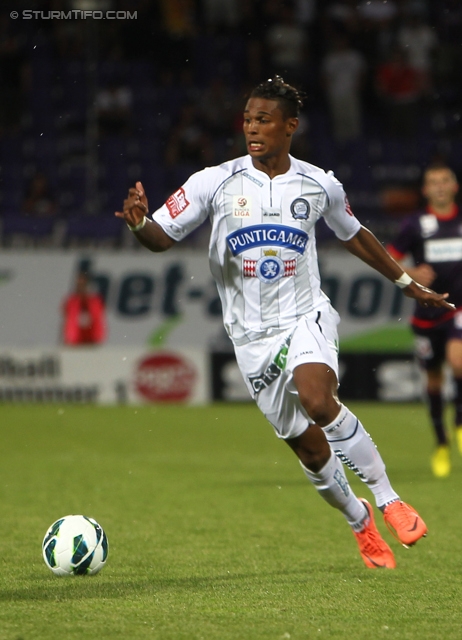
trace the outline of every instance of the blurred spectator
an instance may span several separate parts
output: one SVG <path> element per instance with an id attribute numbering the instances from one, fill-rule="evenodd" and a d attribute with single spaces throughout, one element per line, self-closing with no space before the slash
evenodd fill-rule
<path id="1" fill-rule="evenodd" d="M 433 61 L 432 57 L 438 44 L 438 39 L 434 30 L 429 25 L 425 23 L 422 14 L 415 11 L 409 15 L 404 23 L 399 30 L 397 36 L 397 41 L 400 47 L 407 52 L 409 65 L 413 67 L 421 76 L 422 89 L 425 93 L 429 93 L 432 87 L 432 71 Z"/>
<path id="2" fill-rule="evenodd" d="M 396 3 L 392 0 L 364 0 L 358 4 L 358 13 L 360 20 L 361 37 L 362 43 L 362 50 L 370 62 L 380 62 L 387 58 L 394 45 L 395 33 L 395 22 L 398 17 L 398 8 Z"/>
<path id="3" fill-rule="evenodd" d="M 359 3 L 358 8 L 359 14 L 362 20 L 371 26 L 378 27 L 376 26 L 387 24 L 397 16 L 398 9 L 396 3 L 392 0 L 363 0 Z"/>
<path id="4" fill-rule="evenodd" d="M 462 63 L 462 48 L 461 44 L 462 22 L 462 3 L 458 0 L 439 0 L 438 5 L 439 10 L 436 15 L 436 20 L 440 41 L 437 54 L 438 58 L 438 70 L 443 89 L 447 95 L 455 95 L 460 102 L 462 94 L 462 77 L 460 70 Z"/>
<path id="5" fill-rule="evenodd" d="M 308 39 L 306 31 L 296 19 L 295 6 L 291 3 L 285 3 L 279 7 L 275 23 L 268 30 L 266 36 L 266 43 L 269 49 L 271 68 L 270 73 L 283 75 L 289 83 L 299 84 L 303 78 L 305 68 L 308 61 Z"/>
<path id="6" fill-rule="evenodd" d="M 327 35 L 331 36 L 334 34 L 347 34 L 351 36 L 357 33 L 359 26 L 359 16 L 357 8 L 357 0 L 335 0 L 326 8 L 324 16 L 327 22 Z"/>
<path id="7" fill-rule="evenodd" d="M 85 51 L 85 22 L 80 20 L 53 20 L 52 23 L 54 42 L 53 42 L 56 54 L 63 59 L 80 59 L 84 57 Z"/>
<path id="8" fill-rule="evenodd" d="M 192 60 L 194 39 L 197 34 L 197 9 L 195 0 L 159 0 L 161 11 L 163 34 L 161 40 L 162 50 L 157 52 L 160 56 L 160 66 L 163 67 L 167 66 L 174 71 L 180 70 Z"/>
<path id="9" fill-rule="evenodd" d="M 170 101 L 173 94 L 178 102 L 177 108 L 180 105 L 188 102 L 198 104 L 202 102 L 204 90 L 197 85 L 199 84 L 195 81 L 194 74 L 192 67 L 187 67 L 185 65 L 173 79 L 174 87 L 170 89 Z M 209 89 L 208 85 L 205 86 L 205 92 Z"/>
<path id="10" fill-rule="evenodd" d="M 0 92 L 1 96 L 0 105 L 0 133 L 9 132 L 19 129 L 24 107 L 24 96 L 27 89 L 30 69 L 25 50 L 25 35 L 10 33 L 8 21 L 5 15 L 0 18 Z"/>
<path id="11" fill-rule="evenodd" d="M 165 57 L 164 40 L 162 37 L 162 8 L 160 2 L 152 2 L 152 0 L 121 0 L 118 8 L 129 11 L 137 11 L 137 20 L 115 20 L 114 22 L 120 33 L 120 41 L 122 48 L 124 60 L 134 60 L 161 59 Z"/>
<path id="12" fill-rule="evenodd" d="M 195 0 L 160 0 L 160 4 L 162 10 L 164 27 L 171 35 L 175 35 L 179 37 L 190 36 L 194 34 L 196 30 L 196 17 L 197 9 Z"/>
<path id="13" fill-rule="evenodd" d="M 225 27 L 229 29 L 237 27 L 239 22 L 241 13 L 240 14 L 239 0 L 202 0 L 203 18 L 208 28 L 213 31 L 221 27 Z"/>
<path id="14" fill-rule="evenodd" d="M 75 291 L 64 300 L 62 308 L 64 320 L 63 331 L 63 341 L 65 345 L 77 346 L 102 343 L 106 337 L 106 322 L 104 304 L 100 295 L 93 293 L 89 290 L 90 279 L 86 273 L 81 272 L 77 275 Z"/>
<path id="15" fill-rule="evenodd" d="M 247 61 L 246 66 L 247 78 L 252 81 L 259 82 L 263 74 L 264 56 L 264 47 L 267 25 L 264 15 L 265 9 L 265 4 L 264 0 L 256 0 L 244 3 L 241 10 L 242 23 L 246 28 L 241 30 L 246 42 L 246 55 Z"/>
<path id="16" fill-rule="evenodd" d="M 297 130 L 293 136 L 291 147 L 291 154 L 301 160 L 310 161 L 310 155 L 311 151 L 309 130 L 310 128 L 310 123 L 306 113 L 301 112 L 298 117 L 299 121 L 299 125 Z"/>
<path id="17" fill-rule="evenodd" d="M 194 167 L 200 168 L 213 160 L 213 153 L 210 139 L 198 114 L 197 107 L 191 103 L 185 103 L 183 107 L 176 125 L 174 126 L 167 145 L 167 152 L 166 157 L 167 163 L 171 166 L 175 164 L 188 164 Z"/>
<path id="18" fill-rule="evenodd" d="M 119 134 L 126 134 L 130 133 L 131 123 L 132 91 L 129 87 L 113 79 L 106 87 L 99 90 L 96 96 L 96 106 L 100 133 L 104 135 Z"/>
<path id="19" fill-rule="evenodd" d="M 408 63 L 405 51 L 396 46 L 388 61 L 378 66 L 376 77 L 378 95 L 382 102 L 384 116 L 387 120 L 388 131 L 391 135 L 410 137 L 416 130 L 418 111 L 418 104 L 422 94 L 422 86 L 420 74 Z"/>
<path id="20" fill-rule="evenodd" d="M 366 66 L 365 60 L 361 54 L 350 46 L 346 36 L 338 36 L 335 40 L 332 48 L 323 59 L 321 69 L 332 121 L 334 137 L 340 143 L 355 139 L 361 134 L 362 126 L 361 101 L 361 92 Z"/>
<path id="21" fill-rule="evenodd" d="M 303 26 L 308 27 L 312 25 L 315 19 L 316 15 L 316 8 L 317 0 L 295 0 L 295 7 L 296 17 L 297 21 L 303 25 Z"/>
<path id="22" fill-rule="evenodd" d="M 214 135 L 222 136 L 226 136 L 232 135 L 234 115 L 235 117 L 234 106 L 235 99 L 233 93 L 222 77 L 215 77 L 210 84 L 202 93 L 199 108 L 201 117 L 208 131 Z"/>
<path id="23" fill-rule="evenodd" d="M 54 216 L 57 212 L 57 203 L 53 195 L 47 176 L 41 172 L 37 172 L 31 180 L 27 190 L 27 193 L 22 205 L 22 211 L 30 216 L 41 217 L 49 217 Z"/>
<path id="24" fill-rule="evenodd" d="M 213 161 L 213 148 L 211 139 L 204 126 L 199 116 L 197 107 L 192 103 L 185 103 L 182 107 L 177 123 L 173 127 L 167 144 L 166 155 L 166 162 L 168 166 L 175 169 L 176 174 L 172 177 L 175 183 L 182 177 L 200 169 L 205 165 L 210 165 Z"/>

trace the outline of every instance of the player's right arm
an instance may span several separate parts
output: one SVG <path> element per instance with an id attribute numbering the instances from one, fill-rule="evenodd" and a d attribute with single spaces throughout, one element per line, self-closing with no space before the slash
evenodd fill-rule
<path id="1" fill-rule="evenodd" d="M 430 287 L 436 277 L 436 273 L 430 264 L 422 263 L 410 267 L 406 260 L 406 259 L 395 251 L 392 245 L 387 246 L 388 251 L 396 261 L 413 280 L 424 287 Z"/>
<path id="2" fill-rule="evenodd" d="M 436 277 L 436 274 L 434 270 L 430 265 L 423 263 L 413 267 L 406 266 L 404 263 L 398 260 L 397 262 L 410 277 L 419 284 L 425 287 L 428 287 L 432 284 Z"/>
<path id="3" fill-rule="evenodd" d="M 125 220 L 127 224 L 142 245 L 154 252 L 162 252 L 172 247 L 177 242 L 169 236 L 158 223 L 147 217 L 149 213 L 147 198 L 141 182 L 137 182 L 135 187 L 129 190 L 128 198 L 124 200 L 123 212 L 115 212 L 116 216 Z"/>
<path id="4" fill-rule="evenodd" d="M 337 237 L 347 249 L 351 253 L 373 268 L 387 278 L 402 288 L 405 295 L 418 301 L 423 306 L 454 308 L 452 303 L 447 302 L 448 293 L 439 294 L 413 280 L 403 285 L 404 269 L 382 245 L 370 230 L 360 224 L 354 216 L 345 198 L 343 188 L 333 176 L 328 176 L 329 180 L 323 181 L 329 197 L 329 204 L 324 215 L 326 222 L 334 231 Z"/>

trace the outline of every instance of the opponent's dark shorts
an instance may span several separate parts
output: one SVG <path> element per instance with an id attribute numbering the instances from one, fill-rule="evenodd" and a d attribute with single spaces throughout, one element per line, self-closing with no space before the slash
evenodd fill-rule
<path id="1" fill-rule="evenodd" d="M 444 363 L 446 356 L 446 345 L 449 340 L 453 339 L 462 340 L 462 314 L 460 311 L 451 319 L 432 328 L 421 328 L 413 326 L 411 327 L 415 336 L 415 353 L 417 358 L 423 367 L 428 370 L 437 368 Z"/>

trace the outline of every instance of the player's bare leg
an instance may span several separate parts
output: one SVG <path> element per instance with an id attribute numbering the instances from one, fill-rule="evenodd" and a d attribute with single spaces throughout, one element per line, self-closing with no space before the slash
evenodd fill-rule
<path id="1" fill-rule="evenodd" d="M 455 386 L 455 397 L 454 401 L 455 405 L 455 415 L 456 435 L 459 452 L 462 456 L 462 340 L 457 339 L 453 339 L 448 341 L 446 349 L 446 354 L 447 361 L 452 370 Z"/>
<path id="2" fill-rule="evenodd" d="M 295 368 L 293 376 L 301 403 L 307 413 L 314 422 L 303 434 L 287 441 L 305 467 L 315 472 L 324 466 L 331 454 L 331 449 L 322 428 L 330 423 L 339 413 L 341 406 L 336 394 L 338 384 L 335 373 L 327 365 L 320 363 L 302 364 Z"/>
<path id="3" fill-rule="evenodd" d="M 310 425 L 300 436 L 286 440 L 299 459 L 306 475 L 316 488 L 320 494 L 328 503 L 342 511 L 348 521 L 353 528 L 360 526 L 366 515 L 364 506 L 356 497 L 350 489 L 341 464 L 333 453 L 322 428 L 323 423 L 328 423 L 330 415 L 337 415 L 339 408 L 339 404 L 332 391 L 336 388 L 336 376 L 325 364 L 306 364 L 296 368 L 294 374 L 294 381 L 304 408 L 307 410 L 306 404 L 311 400 L 309 407 L 311 412 L 310 417 L 320 423 Z"/>
<path id="4" fill-rule="evenodd" d="M 317 422 L 322 429 L 331 448 L 339 459 L 361 479 L 365 482 L 374 495 L 377 505 L 382 512 L 386 524 L 404 546 L 411 546 L 427 533 L 427 528 L 423 520 L 413 508 L 400 500 L 398 494 L 393 490 L 385 470 L 385 465 L 372 439 L 356 416 L 346 407 L 340 403 L 336 395 L 337 379 L 333 371 L 325 365 L 307 364 L 294 369 L 294 381 L 300 395 L 300 399 L 308 415 Z M 301 440 L 292 447 L 296 452 L 303 448 L 305 438 L 309 437 L 310 426 L 301 436 Z M 335 407 L 339 410 L 336 416 L 329 422 Z M 313 482 L 313 473 L 305 469 L 306 474 Z M 330 389 L 332 396 L 330 400 L 326 397 Z"/>
<path id="5" fill-rule="evenodd" d="M 426 397 L 431 421 L 436 441 L 436 448 L 431 458 L 431 466 L 434 477 L 443 478 L 448 476 L 451 471 L 451 465 L 449 444 L 449 440 L 444 423 L 444 404 L 442 391 L 443 383 L 443 371 L 442 366 L 426 369 Z"/>
<path id="6" fill-rule="evenodd" d="M 318 466 L 324 455 L 325 447 L 319 431 L 323 431 L 330 448 L 341 461 L 364 481 L 375 496 L 377 505 L 383 513 L 385 521 L 396 534 L 397 538 L 406 546 L 412 545 L 427 532 L 427 527 L 415 510 L 402 502 L 391 486 L 383 461 L 375 445 L 359 420 L 349 409 L 339 402 L 336 392 L 338 384 L 335 373 L 325 364 L 305 364 L 295 368 L 293 375 L 302 405 L 312 420 L 316 420 L 316 425 L 308 428 L 301 436 L 287 441 L 300 459 L 306 475 L 329 503 L 343 511 L 349 522 L 354 527 L 346 512 L 347 504 L 336 504 L 332 497 L 335 493 L 335 481 L 342 483 L 347 481 L 338 469 L 333 469 L 332 457 L 321 470 Z M 329 483 L 326 475 L 329 469 L 331 474 Z M 352 498 L 347 508 L 352 508 L 353 502 Z"/>
<path id="7" fill-rule="evenodd" d="M 364 563 L 370 568 L 394 568 L 396 564 L 392 551 L 382 538 L 375 525 L 371 506 L 364 500 L 358 499 L 352 491 L 344 474 L 341 463 L 330 447 L 321 425 L 328 423 L 331 417 L 337 415 L 341 405 L 336 396 L 337 381 L 334 373 L 326 365 L 320 364 L 302 365 L 296 368 L 297 376 L 295 383 L 303 398 L 303 402 L 309 406 L 310 416 L 321 424 L 312 424 L 299 436 L 286 441 L 298 456 L 305 474 L 317 490 L 321 497 L 332 506 L 340 510 L 352 528 Z"/>
<path id="8" fill-rule="evenodd" d="M 444 427 L 442 391 L 443 383 L 443 374 L 442 365 L 434 368 L 426 370 L 426 387 L 427 397 L 430 415 L 436 439 L 438 445 L 449 445 L 448 438 Z"/>
<path id="9" fill-rule="evenodd" d="M 305 364 L 296 368 L 293 373 L 295 385 L 299 393 L 300 400 L 306 412 L 322 429 L 330 447 L 344 464 L 358 475 L 368 486 L 376 498 L 377 506 L 382 509 L 391 502 L 399 498 L 392 488 L 385 471 L 385 466 L 375 445 L 359 420 L 348 408 L 341 404 L 337 396 L 338 381 L 335 374 L 326 364 Z M 292 443 L 289 442 L 305 466 L 305 457 L 308 453 L 308 445 L 311 440 L 309 430 Z"/>

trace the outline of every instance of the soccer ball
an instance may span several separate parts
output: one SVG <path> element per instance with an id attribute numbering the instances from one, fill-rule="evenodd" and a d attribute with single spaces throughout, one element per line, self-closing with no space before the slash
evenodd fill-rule
<path id="1" fill-rule="evenodd" d="M 94 575 L 102 569 L 106 562 L 108 554 L 108 541 L 105 533 L 102 528 L 94 519 L 81 515 L 68 515 L 58 520 L 52 524 L 45 535 L 42 545 L 43 557 L 46 565 L 58 576 L 73 575 Z"/>

